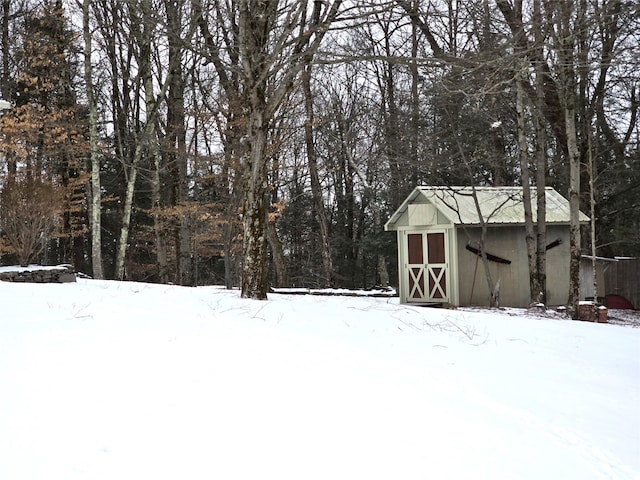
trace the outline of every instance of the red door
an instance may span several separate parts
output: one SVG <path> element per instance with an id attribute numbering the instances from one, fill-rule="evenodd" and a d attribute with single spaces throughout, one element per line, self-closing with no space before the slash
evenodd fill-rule
<path id="1" fill-rule="evenodd" d="M 407 233 L 407 249 L 408 301 L 448 301 L 447 276 L 447 259 L 446 236 L 445 232 L 431 232 L 427 233 Z"/>

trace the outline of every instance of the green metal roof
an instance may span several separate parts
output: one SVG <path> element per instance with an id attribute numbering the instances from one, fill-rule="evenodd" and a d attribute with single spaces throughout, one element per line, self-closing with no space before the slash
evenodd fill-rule
<path id="1" fill-rule="evenodd" d="M 396 230 L 395 225 L 405 212 L 411 203 L 424 203 L 425 199 L 436 207 L 453 225 L 477 225 L 481 223 L 475 201 L 477 199 L 482 217 L 487 224 L 502 225 L 524 224 L 525 220 L 522 187 L 470 187 L 420 186 L 415 188 L 403 203 L 394 213 L 385 225 L 385 230 Z M 570 224 L 570 214 L 569 201 L 551 187 L 545 187 L 546 205 L 546 223 L 551 224 Z M 536 221 L 537 213 L 535 205 L 536 200 L 536 188 L 532 187 L 531 192 L 532 200 L 533 220 Z M 588 222 L 590 218 L 580 211 L 580 222 Z"/>

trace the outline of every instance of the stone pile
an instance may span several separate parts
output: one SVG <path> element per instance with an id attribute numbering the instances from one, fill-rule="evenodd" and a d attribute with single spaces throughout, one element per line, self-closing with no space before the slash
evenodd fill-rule
<path id="1" fill-rule="evenodd" d="M 61 283 L 76 282 L 76 277 L 73 265 L 64 264 L 64 265 L 41 267 L 34 266 L 9 268 L 3 267 L 0 271 L 0 281 L 32 283 Z"/>

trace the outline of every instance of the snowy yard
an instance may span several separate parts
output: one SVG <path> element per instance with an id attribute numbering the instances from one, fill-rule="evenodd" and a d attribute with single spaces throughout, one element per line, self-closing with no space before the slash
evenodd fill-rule
<path id="1" fill-rule="evenodd" d="M 213 287 L 196 288 L 86 280 L 68 284 L 0 284 L 0 479 L 14 480 L 337 479 L 617 479 L 640 479 L 640 327 L 576 322 L 554 316 L 538 317 L 512 310 L 501 312 L 432 309 L 402 306 L 394 299 L 272 294 L 267 302 L 241 300 L 238 294 Z"/>

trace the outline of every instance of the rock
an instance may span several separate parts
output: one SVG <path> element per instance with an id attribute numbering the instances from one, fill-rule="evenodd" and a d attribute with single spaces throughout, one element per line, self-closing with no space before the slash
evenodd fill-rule
<path id="1" fill-rule="evenodd" d="M 4 267 L 0 268 L 0 280 L 4 281 L 24 283 L 67 283 L 76 281 L 76 276 L 73 266 L 68 264 L 54 266 L 40 266 L 18 267 Z"/>

